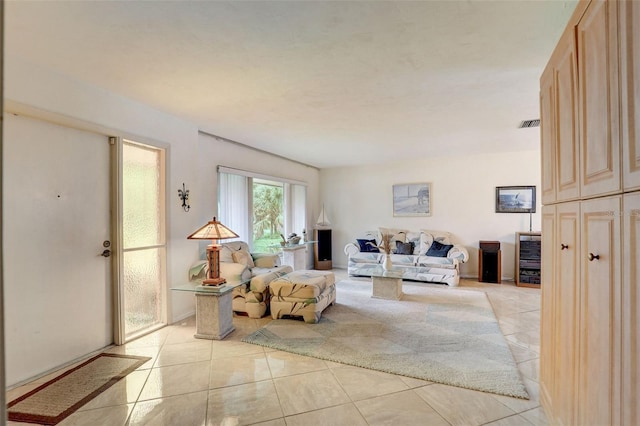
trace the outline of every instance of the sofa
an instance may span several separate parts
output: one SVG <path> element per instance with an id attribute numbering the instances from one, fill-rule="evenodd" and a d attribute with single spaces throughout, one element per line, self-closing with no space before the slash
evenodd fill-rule
<path id="1" fill-rule="evenodd" d="M 362 238 L 358 238 L 355 243 L 348 243 L 343 250 L 348 257 L 348 275 L 353 276 L 371 276 L 374 270 L 381 267 L 388 254 L 394 267 L 403 269 L 403 280 L 446 284 L 450 286 L 458 286 L 460 278 L 460 265 L 468 260 L 469 254 L 465 247 L 455 242 L 452 234 L 448 232 L 427 230 L 412 231 L 400 229 L 381 228 L 376 232 L 369 232 Z M 389 248 L 382 243 L 384 234 L 388 236 Z"/>
<path id="2" fill-rule="evenodd" d="M 265 253 L 250 253 L 248 245 L 245 241 L 234 241 L 221 244 L 220 257 L 220 276 L 225 278 L 229 282 L 247 281 L 249 282 L 234 288 L 232 292 L 232 308 L 234 312 L 247 315 L 251 318 L 261 318 L 267 314 L 270 296 L 269 285 L 273 280 L 293 271 L 290 265 L 281 265 L 280 258 L 277 254 Z M 192 281 L 195 273 L 197 278 L 206 276 L 207 260 L 202 260 L 191 268 L 190 277 Z"/>

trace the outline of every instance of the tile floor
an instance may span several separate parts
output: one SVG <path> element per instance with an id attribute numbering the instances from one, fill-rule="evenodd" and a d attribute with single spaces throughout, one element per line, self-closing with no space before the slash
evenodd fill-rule
<path id="1" fill-rule="evenodd" d="M 532 400 L 522 400 L 413 379 L 296 355 L 244 343 L 240 340 L 269 321 L 269 317 L 258 320 L 240 316 L 233 318 L 236 330 L 223 341 L 194 339 L 195 323 L 194 317 L 174 324 L 123 346 L 111 348 L 108 352 L 150 356 L 151 360 L 67 418 L 61 425 L 243 425 L 286 426 L 339 425 L 514 425 L 523 426 L 548 424 L 538 400 L 540 290 L 515 287 L 512 283 L 488 284 L 462 279 L 459 289 L 487 292 Z M 60 372 L 7 392 L 7 401 L 11 400 L 55 376 Z M 345 270 L 334 270 L 337 280 L 347 278 Z M 361 278 L 363 285 L 370 285 L 370 280 Z"/>

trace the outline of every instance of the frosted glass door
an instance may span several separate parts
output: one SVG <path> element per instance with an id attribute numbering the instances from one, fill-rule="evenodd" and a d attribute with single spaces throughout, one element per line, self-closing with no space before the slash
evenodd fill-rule
<path id="1" fill-rule="evenodd" d="M 164 209 L 164 152 L 160 149 L 124 140 L 123 147 L 123 197 L 122 201 L 123 217 L 123 261 L 122 306 L 125 340 L 129 340 L 133 337 L 165 324 L 165 267 L 166 251 Z"/>

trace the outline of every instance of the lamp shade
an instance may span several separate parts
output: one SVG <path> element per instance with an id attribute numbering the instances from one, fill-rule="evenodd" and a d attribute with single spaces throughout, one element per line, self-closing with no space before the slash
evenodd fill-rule
<path id="1" fill-rule="evenodd" d="M 234 232 L 225 226 L 221 223 L 214 217 L 212 221 L 210 221 L 206 224 L 187 237 L 189 239 L 197 239 L 216 240 L 234 238 L 240 237 Z"/>

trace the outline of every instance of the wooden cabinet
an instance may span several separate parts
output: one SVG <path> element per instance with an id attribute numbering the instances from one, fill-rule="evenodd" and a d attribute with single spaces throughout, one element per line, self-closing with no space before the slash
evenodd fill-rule
<path id="1" fill-rule="evenodd" d="M 554 397 L 558 403 L 558 419 L 560 424 L 570 425 L 575 424 L 575 400 L 577 392 L 577 363 L 579 336 L 578 330 L 580 267 L 580 204 L 575 202 L 556 205 L 556 233 L 557 237 L 556 248 L 557 257 L 555 275 L 555 279 L 558 284 L 555 289 L 555 305 L 557 326 L 554 336 L 554 357 L 557 361 L 555 365 Z"/>
<path id="2" fill-rule="evenodd" d="M 621 137 L 623 148 L 622 162 L 624 190 L 640 189 L 640 2 L 624 1 L 619 3 L 619 16 L 620 52 L 622 52 L 620 60 L 621 111 L 620 115 L 621 123 Z"/>
<path id="3" fill-rule="evenodd" d="M 543 167 L 542 202 L 546 204 L 557 201 L 577 199 L 580 195 L 578 121 L 578 112 L 576 106 L 578 101 L 577 92 L 577 64 L 575 38 L 574 31 L 567 30 L 563 34 L 550 62 L 541 78 L 541 152 L 543 165 L 554 165 L 550 167 Z"/>
<path id="4" fill-rule="evenodd" d="M 541 402 L 547 409 L 552 424 L 567 425 L 576 424 L 575 417 L 577 386 L 577 363 L 579 339 L 579 295 L 580 273 L 580 202 L 543 206 L 542 212 L 543 238 L 542 255 L 542 314 L 541 341 L 546 342 L 541 348 L 540 383 Z"/>
<path id="5" fill-rule="evenodd" d="M 640 291 L 638 287 L 640 276 L 640 190 L 640 73 L 638 69 L 640 37 L 640 3 L 599 0 L 580 1 L 570 22 L 541 78 L 541 119 L 553 121 L 541 133 L 543 195 L 548 188 L 542 211 L 542 241 L 540 390 L 541 402 L 552 424 L 640 425 L 640 374 Z M 572 88 L 577 86 L 577 102 L 568 110 L 561 112 L 561 102 L 569 109 Z M 563 61 L 571 50 L 571 37 L 565 34 L 574 34 L 576 59 Z M 577 73 L 568 72 L 570 62 L 577 64 Z M 572 146 L 567 142 L 572 136 L 577 143 Z M 571 133 L 572 116 L 577 127 Z M 548 96 L 556 97 L 554 101 L 547 101 Z"/>
<path id="6" fill-rule="evenodd" d="M 541 268 L 541 234 L 538 232 L 517 232 L 516 236 L 515 259 L 516 257 L 515 274 L 515 282 L 517 286 L 533 287 L 540 288 Z"/>
<path id="7" fill-rule="evenodd" d="M 580 308 L 580 327 L 579 331 L 580 347 L 578 389 L 578 411 L 577 424 L 616 425 L 620 424 L 621 338 L 622 325 L 620 316 L 621 306 L 621 240 L 621 196 L 615 196 L 584 201 L 581 205 L 581 226 L 582 248 L 580 256 L 581 265 Z"/>
<path id="8" fill-rule="evenodd" d="M 623 195 L 623 249 L 622 320 L 622 424 L 629 425 L 636 425 L 640 424 L 640 368 L 640 289 L 638 288 L 640 279 L 640 192 Z"/>
<path id="9" fill-rule="evenodd" d="M 581 154 L 581 197 L 611 194 L 621 189 L 618 90 L 617 1 L 592 0 L 577 25 L 576 34 L 578 51 L 579 97 Z"/>
<path id="10" fill-rule="evenodd" d="M 556 323 L 555 294 L 557 283 L 555 276 L 556 249 L 555 219 L 556 205 L 543 205 L 542 210 L 542 245 L 541 252 L 542 256 L 541 273 L 541 325 L 540 336 L 541 342 L 545 342 L 540 349 L 540 402 L 546 409 L 551 425 L 558 422 L 550 416 L 556 412 L 554 403 L 556 399 L 553 387 L 555 383 L 555 333 Z"/>

